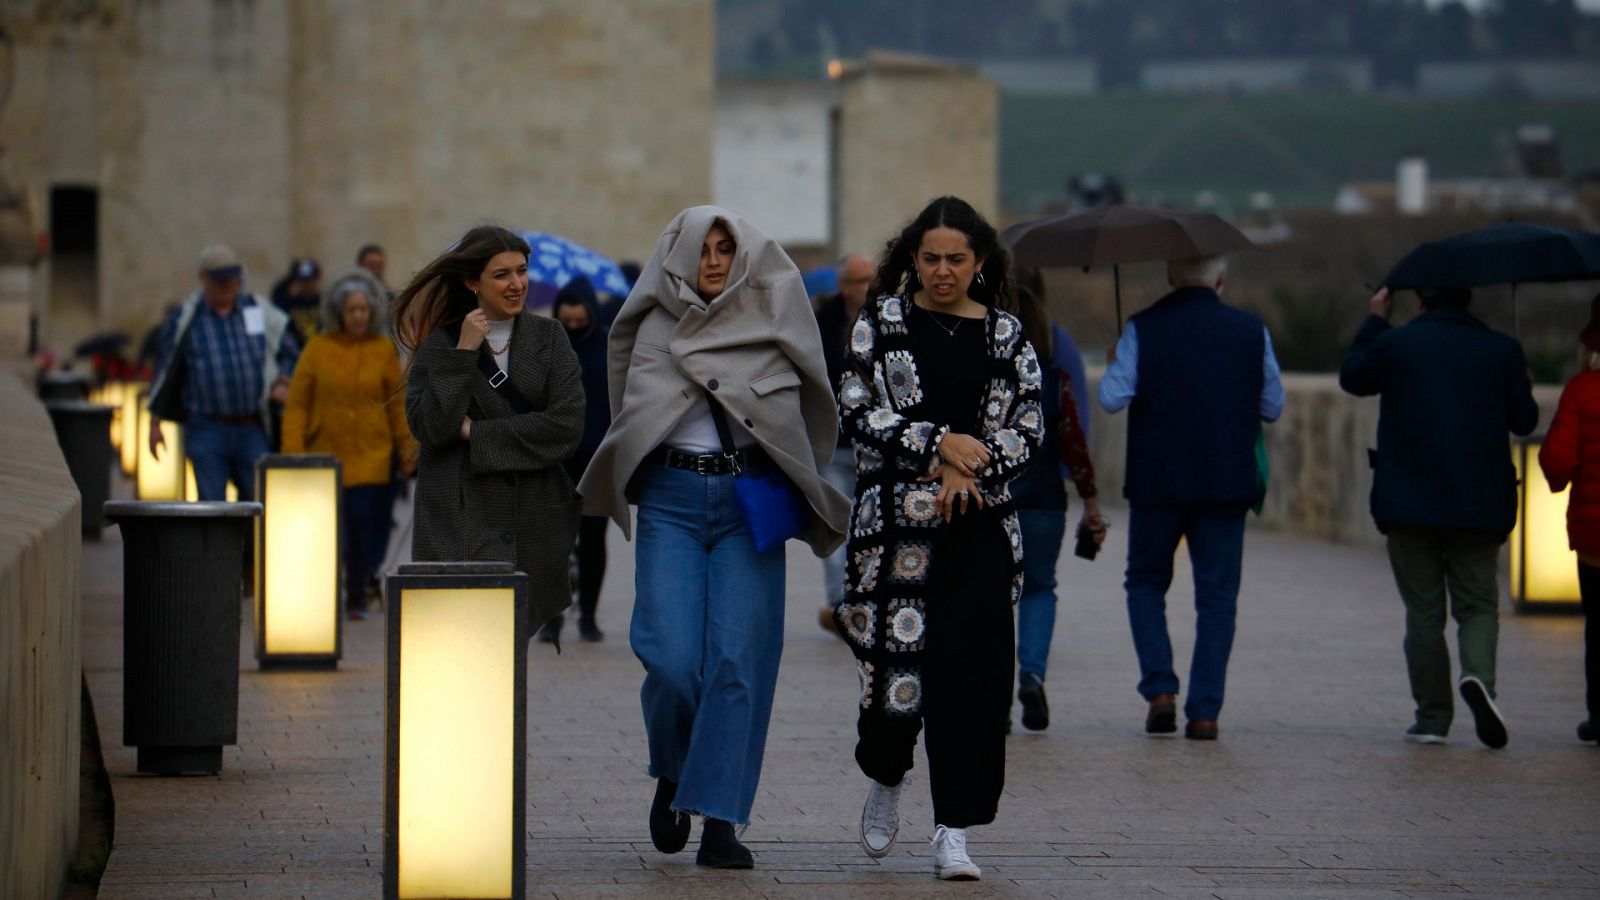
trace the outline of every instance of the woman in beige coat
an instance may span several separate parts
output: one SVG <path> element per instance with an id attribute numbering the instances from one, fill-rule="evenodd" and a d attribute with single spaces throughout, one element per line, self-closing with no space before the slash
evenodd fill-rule
<path id="1" fill-rule="evenodd" d="M 697 863 L 718 868 L 750 868 L 753 857 L 735 838 L 734 825 L 748 822 L 758 782 L 783 641 L 784 547 L 759 550 L 735 494 L 736 475 L 782 474 L 795 486 L 806 520 L 802 538 L 822 557 L 842 542 L 849 501 L 817 473 L 836 446 L 837 420 L 818 330 L 797 268 L 778 245 L 742 219 L 715 206 L 686 209 L 671 222 L 612 328 L 609 344 L 609 385 L 614 421 L 580 484 L 587 514 L 612 517 L 630 534 L 629 502 L 639 504 L 635 606 L 629 641 L 647 671 L 641 695 L 649 742 L 650 774 L 659 780 L 650 818 L 652 840 L 665 853 L 679 852 L 688 840 L 691 813 L 706 817 Z"/>

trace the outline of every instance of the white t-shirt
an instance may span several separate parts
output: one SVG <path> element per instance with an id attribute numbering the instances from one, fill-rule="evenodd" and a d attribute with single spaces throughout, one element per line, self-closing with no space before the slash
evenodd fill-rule
<path id="1" fill-rule="evenodd" d="M 501 321 L 490 319 L 489 328 L 485 341 L 489 346 L 491 357 L 502 373 L 507 372 L 509 361 L 509 352 L 493 353 L 494 349 L 508 350 L 515 322 L 514 318 Z"/>
<path id="2" fill-rule="evenodd" d="M 680 450 L 701 454 L 721 453 L 723 448 L 712 417 L 709 403 L 702 397 L 697 399 L 661 441 L 661 445 Z M 735 416 L 725 415 L 736 448 L 745 448 L 756 444 L 756 440 Z"/>

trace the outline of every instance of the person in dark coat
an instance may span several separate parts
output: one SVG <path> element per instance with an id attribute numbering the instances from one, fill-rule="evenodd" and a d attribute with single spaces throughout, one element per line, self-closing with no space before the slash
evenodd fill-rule
<path id="1" fill-rule="evenodd" d="M 1369 312 L 1346 355 L 1340 374 L 1341 388 L 1355 395 L 1381 397 L 1371 501 L 1372 517 L 1387 539 L 1390 561 L 1406 612 L 1405 654 L 1416 714 L 1404 737 L 1416 743 L 1443 743 L 1453 720 L 1451 665 L 1445 634 L 1447 606 L 1457 621 L 1461 677 L 1457 688 L 1473 713 L 1478 737 L 1489 747 L 1503 747 L 1508 740 L 1506 725 L 1494 703 L 1499 595 L 1496 573 L 1499 549 L 1514 525 L 1517 507 L 1516 477 L 1508 449 L 1508 434 L 1528 435 L 1539 418 L 1522 348 L 1514 338 L 1495 332 L 1467 312 L 1469 289 L 1419 289 L 1423 312 L 1400 329 L 1389 325 L 1394 303 L 1386 287 L 1369 299 Z"/>
<path id="2" fill-rule="evenodd" d="M 575 484 L 581 478 L 605 434 L 610 422 L 610 406 L 607 385 L 607 345 L 609 329 L 601 320 L 596 293 L 591 283 L 583 276 L 576 276 L 559 290 L 553 302 L 553 315 L 563 326 L 579 361 L 585 398 L 584 429 L 577 451 L 566 463 L 566 469 Z M 594 617 L 607 563 L 606 548 L 607 517 L 601 516 L 583 516 L 580 522 L 576 552 L 578 580 L 579 638 L 587 642 L 598 642 L 605 638 Z M 558 614 L 539 633 L 540 641 L 555 642 L 564 624 L 564 616 Z"/>
<path id="3" fill-rule="evenodd" d="M 834 267 L 840 290 L 820 296 L 815 301 L 817 322 L 823 345 L 823 353 L 831 386 L 836 393 L 845 368 L 851 330 L 858 314 L 865 304 L 875 269 L 874 260 L 862 254 L 852 253 L 840 258 Z M 824 560 L 824 602 L 819 612 L 819 622 L 824 630 L 838 634 L 833 612 L 844 599 L 846 548 L 842 545 Z M 842 430 L 833 457 L 818 467 L 824 477 L 848 497 L 854 494 L 856 461 L 852 441 Z"/>
<path id="4" fill-rule="evenodd" d="M 585 404 L 578 361 L 558 322 L 526 309 L 528 244 L 508 229 L 487 225 L 474 228 L 415 275 L 393 306 L 394 330 L 402 348 L 412 355 L 405 376 L 406 422 L 419 444 L 412 556 L 419 561 L 509 561 L 528 576 L 530 628 L 538 628 L 571 604 L 568 563 L 578 527 L 581 501 L 564 466 L 581 439 Z"/>
<path id="5" fill-rule="evenodd" d="M 1196 626 L 1185 715 L 1185 738 L 1216 740 L 1235 628 L 1238 593 L 1241 581 L 1245 514 L 1257 496 L 1255 448 L 1262 422 L 1276 421 L 1285 401 L 1270 337 L 1261 319 L 1221 302 L 1227 259 L 1217 256 L 1168 262 L 1168 281 L 1175 290 L 1129 320 L 1099 387 L 1099 402 L 1107 413 L 1129 408 L 1124 494 L 1129 503 L 1129 552 L 1125 585 L 1130 623 L 1141 672 L 1138 689 L 1147 702 L 1146 733 L 1161 734 L 1176 731 L 1176 698 L 1179 688 L 1165 616 L 1165 596 L 1173 576 L 1173 558 L 1182 538 L 1188 545 L 1195 586 Z"/>

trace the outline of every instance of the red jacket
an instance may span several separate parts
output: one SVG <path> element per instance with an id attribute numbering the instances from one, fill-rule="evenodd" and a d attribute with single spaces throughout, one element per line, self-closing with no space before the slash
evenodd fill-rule
<path id="1" fill-rule="evenodd" d="M 1600 371 L 1589 370 L 1581 373 L 1568 382 L 1561 395 L 1558 408 L 1539 454 L 1539 464 L 1553 491 L 1558 491 L 1573 484 L 1568 507 L 1568 530 L 1570 547 L 1581 554 L 1600 556 Z"/>

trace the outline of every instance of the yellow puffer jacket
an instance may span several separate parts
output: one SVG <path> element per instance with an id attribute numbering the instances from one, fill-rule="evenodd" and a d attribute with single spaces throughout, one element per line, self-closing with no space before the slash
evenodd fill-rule
<path id="1" fill-rule="evenodd" d="M 398 452 L 402 460 L 415 460 L 416 445 L 406 424 L 403 396 L 396 394 L 401 386 L 398 354 L 390 338 L 377 333 L 355 341 L 340 331 L 315 337 L 307 344 L 296 366 L 284 412 L 282 450 L 286 453 L 325 453 L 334 455 L 342 462 L 344 486 L 383 484 L 391 479 L 391 454 Z"/>

